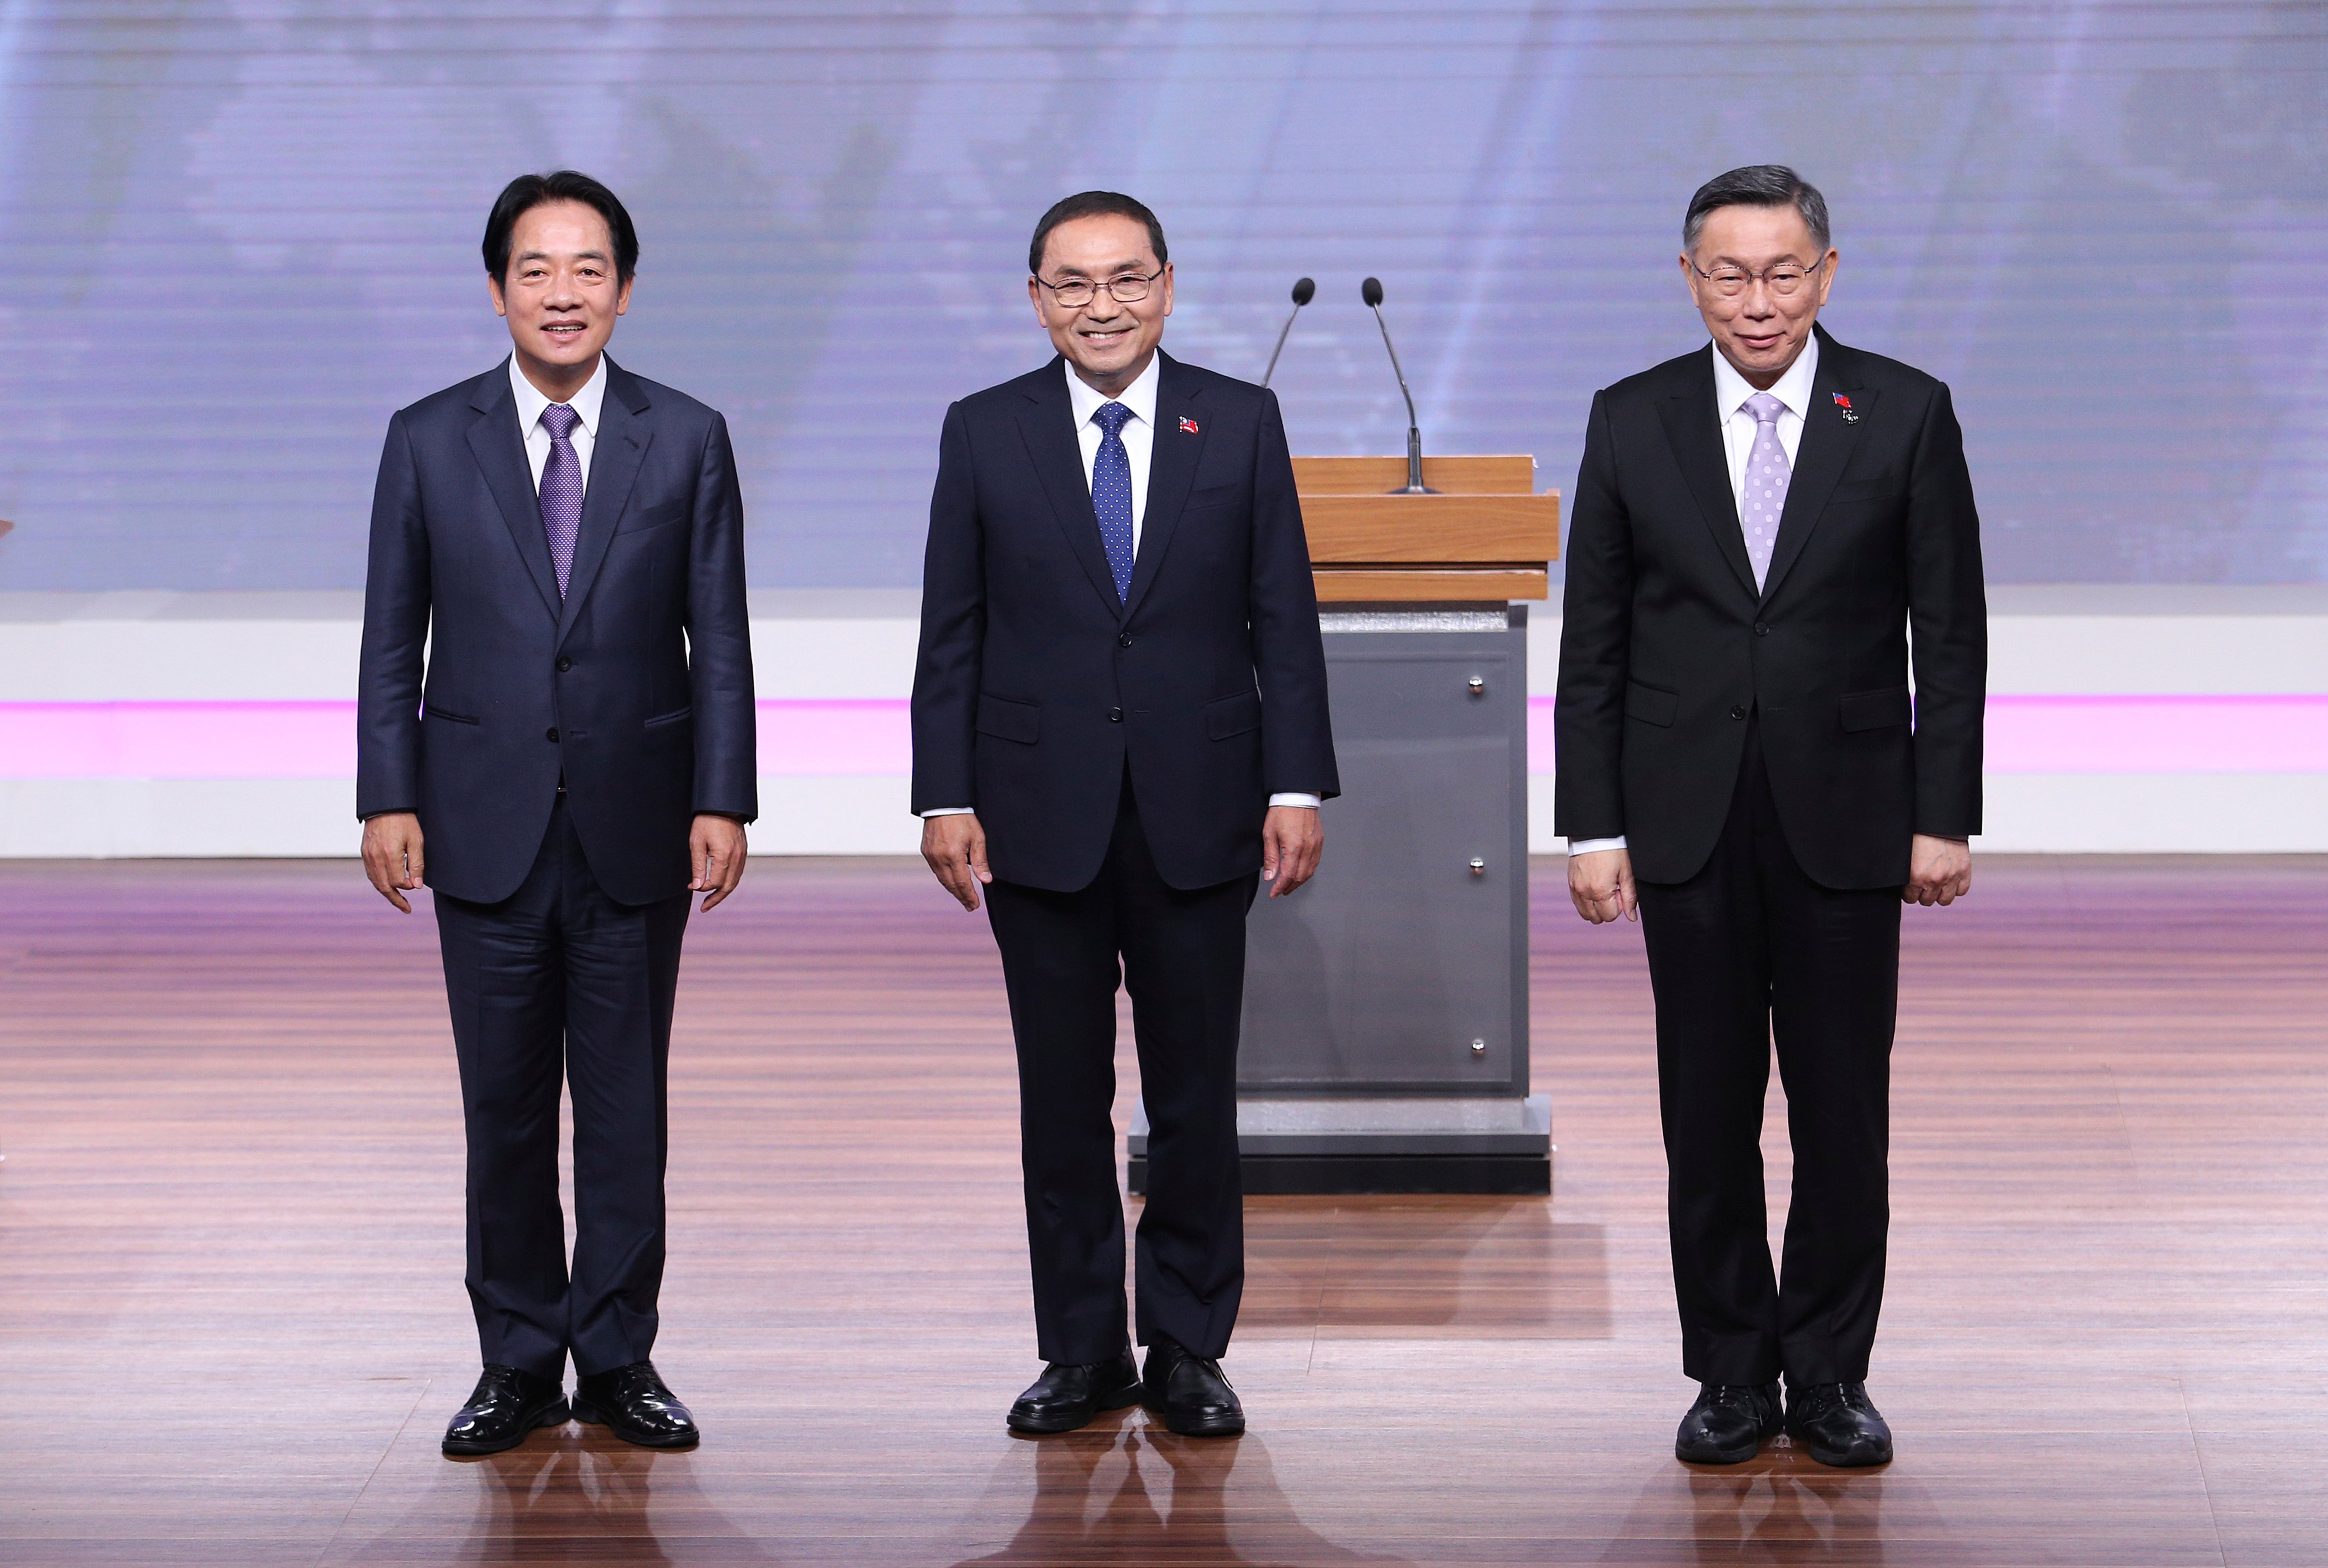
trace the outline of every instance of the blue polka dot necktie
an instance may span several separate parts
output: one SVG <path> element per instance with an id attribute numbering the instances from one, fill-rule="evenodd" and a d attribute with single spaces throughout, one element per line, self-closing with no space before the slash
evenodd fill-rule
<path id="1" fill-rule="evenodd" d="M 1132 411 L 1121 402 L 1110 401 L 1095 410 L 1093 418 L 1103 432 L 1093 467 L 1093 498 L 1102 538 L 1120 601 L 1126 602 L 1134 566 L 1131 480 L 1128 454 L 1120 434 L 1123 426 L 1132 416 Z"/>
<path id="2" fill-rule="evenodd" d="M 1757 392 L 1741 405 L 1758 423 L 1747 463 L 1741 493 L 1741 519 L 1756 586 L 1764 587 L 1790 479 L 1790 467 L 1776 426 L 1785 405 L 1772 394 Z"/>
<path id="3" fill-rule="evenodd" d="M 578 455 L 569 438 L 579 423 L 579 414 L 568 405 L 560 403 L 548 406 L 539 418 L 552 443 L 539 482 L 538 499 L 561 600 L 566 596 L 577 543 L 585 490 Z"/>

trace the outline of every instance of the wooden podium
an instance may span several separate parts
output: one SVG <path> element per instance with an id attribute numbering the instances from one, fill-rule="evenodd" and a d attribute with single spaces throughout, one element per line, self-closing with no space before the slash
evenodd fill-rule
<path id="1" fill-rule="evenodd" d="M 1557 553 L 1559 496 L 1535 493 L 1530 456 L 1426 457 L 1423 495 L 1392 493 L 1408 478 L 1404 457 L 1294 458 L 1319 601 L 1342 795 L 1326 807 L 1327 850 L 1319 876 L 1294 897 L 1253 905 L 1239 1073 L 1239 1131 L 1246 1192 L 1548 1192 L 1549 1103 L 1530 1092 L 1528 1074 L 1526 604 L 1548 596 L 1548 565 Z M 1129 1176 L 1133 1191 L 1145 1190 L 1145 1113 L 1133 1121 Z"/>

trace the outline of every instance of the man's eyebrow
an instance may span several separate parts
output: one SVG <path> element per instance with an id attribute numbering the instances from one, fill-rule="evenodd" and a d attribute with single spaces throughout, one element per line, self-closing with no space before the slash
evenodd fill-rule
<path id="1" fill-rule="evenodd" d="M 513 262 L 554 259 L 553 253 L 541 249 L 532 249 L 519 253 L 512 258 Z M 573 258 L 577 259 L 604 261 L 607 259 L 606 253 L 601 250 L 592 249 L 569 253 Z"/>
<path id="2" fill-rule="evenodd" d="M 1140 258 L 1117 262 L 1101 269 L 1106 276 L 1114 277 L 1128 274 L 1145 274 L 1145 264 Z M 1061 276 L 1088 280 L 1094 275 L 1071 264 L 1063 264 L 1058 270 Z"/>

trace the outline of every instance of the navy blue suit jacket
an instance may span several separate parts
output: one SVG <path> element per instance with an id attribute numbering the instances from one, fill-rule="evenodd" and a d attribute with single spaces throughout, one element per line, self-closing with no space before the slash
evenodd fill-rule
<path id="1" fill-rule="evenodd" d="M 1119 603 L 1084 471 L 1062 361 L 953 404 L 944 420 L 926 550 L 920 650 L 913 701 L 913 808 L 974 806 L 987 832 L 990 866 L 999 879 L 1049 890 L 1078 890 L 1096 878 L 1109 846 L 1126 768 L 1160 875 L 1177 888 L 1209 887 L 1255 870 L 1269 795 L 1279 793 L 1338 793 L 1314 586 L 1279 408 L 1268 390 L 1163 357 L 1141 539 L 1127 601 Z"/>
<path id="2" fill-rule="evenodd" d="M 360 680 L 358 815 L 417 811 L 425 837 L 426 881 L 438 891 L 470 901 L 495 902 L 515 891 L 535 860 L 563 776 L 570 813 L 596 880 L 618 902 L 643 903 L 683 893 L 691 875 L 689 836 L 695 812 L 756 815 L 754 700 L 737 478 L 723 417 L 683 394 L 622 371 L 610 361 L 568 595 L 561 604 L 506 365 L 418 401 L 391 417 L 374 497 Z"/>
<path id="3" fill-rule="evenodd" d="M 1769 784 L 1790 848 L 1807 876 L 1829 888 L 1872 888 L 1905 883 L 1913 833 L 1962 838 L 1980 831 L 1986 630 L 1978 520 L 1959 428 L 1946 385 L 1907 364 L 1839 344 L 1818 328 L 1821 356 L 1765 583 L 1757 589 L 1728 475 L 1710 348 L 1698 349 L 1596 393 L 1572 504 L 1556 709 L 1556 831 L 1574 840 L 1626 835 L 1637 876 L 1659 884 L 1688 880 L 1711 857 L 1730 810 L 1750 713 L 1758 711 Z"/>

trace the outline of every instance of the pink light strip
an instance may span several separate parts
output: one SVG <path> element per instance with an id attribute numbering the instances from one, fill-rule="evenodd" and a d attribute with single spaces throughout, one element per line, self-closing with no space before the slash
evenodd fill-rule
<path id="1" fill-rule="evenodd" d="M 349 701 L 0 702 L 0 779 L 346 779 L 354 775 L 354 704 Z M 1987 704 L 1987 771 L 2001 774 L 2328 774 L 2328 694 L 2272 696 L 1993 696 Z M 758 767 L 764 776 L 899 776 L 911 771 L 910 733 L 904 699 L 766 699 L 759 703 Z M 1540 696 L 1529 703 L 1531 772 L 1551 773 L 1553 699 Z"/>
<path id="2" fill-rule="evenodd" d="M 2328 774 L 2328 694 L 2292 695 L 1992 695 L 1986 704 L 1984 770 L 1992 774 Z M 1536 697 L 1529 700 L 1530 772 L 1552 773 L 1554 698 Z"/>

